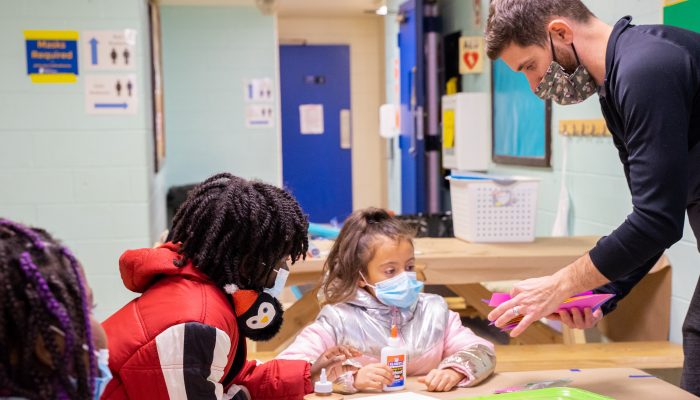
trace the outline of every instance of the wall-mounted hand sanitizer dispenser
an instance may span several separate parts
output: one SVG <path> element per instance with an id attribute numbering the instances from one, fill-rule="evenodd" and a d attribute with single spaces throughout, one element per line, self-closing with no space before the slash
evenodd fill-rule
<path id="1" fill-rule="evenodd" d="M 400 118 L 398 108 L 395 104 L 383 104 L 380 108 L 380 136 L 388 139 L 393 138 L 398 136 L 400 132 L 400 128 L 399 124 Z"/>
<path id="2" fill-rule="evenodd" d="M 459 93 L 442 97 L 442 129 L 443 167 L 447 169 L 454 169 L 472 171 L 484 171 L 488 169 L 492 151 L 491 144 L 491 108 L 490 99 L 488 93 L 474 92 L 472 93 Z"/>

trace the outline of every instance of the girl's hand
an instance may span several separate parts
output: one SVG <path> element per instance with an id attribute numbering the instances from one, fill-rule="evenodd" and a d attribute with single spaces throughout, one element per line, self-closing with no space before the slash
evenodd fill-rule
<path id="1" fill-rule="evenodd" d="M 417 380 L 421 383 L 424 383 L 429 391 L 442 392 L 450 391 L 457 384 L 464 379 L 464 375 L 452 369 L 448 368 L 446 369 L 434 369 L 428 373 L 425 377 L 421 377 Z"/>
<path id="2" fill-rule="evenodd" d="M 390 385 L 393 381 L 393 371 L 386 365 L 379 363 L 370 364 L 360 368 L 356 375 L 354 383 L 355 388 L 361 391 L 366 390 L 382 390 L 384 385 Z"/>
<path id="3" fill-rule="evenodd" d="M 328 349 L 323 353 L 319 357 L 313 364 L 310 371 L 312 383 L 318 381 L 321 375 L 322 369 L 326 369 L 327 379 L 332 381 L 343 372 L 342 369 L 342 364 L 345 360 L 361 356 L 363 354 L 354 348 L 349 346 L 340 345 Z"/>

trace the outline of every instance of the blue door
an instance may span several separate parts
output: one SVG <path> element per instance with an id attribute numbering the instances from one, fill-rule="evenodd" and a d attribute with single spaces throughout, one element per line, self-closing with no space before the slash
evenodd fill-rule
<path id="1" fill-rule="evenodd" d="M 280 76 L 281 86 L 283 183 L 295 196 L 312 222 L 327 223 L 334 219 L 341 222 L 352 212 L 351 137 L 350 116 L 350 64 L 349 45 L 281 45 L 280 50 Z"/>
<path id="2" fill-rule="evenodd" d="M 401 198 L 403 214 L 413 214 L 419 212 L 425 212 L 425 197 L 426 193 L 423 131 L 424 79 L 423 63 L 422 6 L 422 0 L 408 0 L 400 6 L 399 12 L 401 16 L 398 43 L 400 54 L 401 133 L 399 139 L 399 146 L 401 150 Z"/>

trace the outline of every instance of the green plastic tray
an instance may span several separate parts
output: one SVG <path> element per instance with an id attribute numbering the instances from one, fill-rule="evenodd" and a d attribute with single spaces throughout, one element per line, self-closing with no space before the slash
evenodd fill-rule
<path id="1" fill-rule="evenodd" d="M 556 388 L 550 388 L 524 391 L 511 393 L 497 394 L 487 396 L 468 398 L 471 400 L 483 399 L 494 400 L 613 400 L 612 398 L 604 396 L 580 389 L 565 387 L 558 387 Z M 462 398 L 462 399 L 466 400 L 467 398 Z"/>

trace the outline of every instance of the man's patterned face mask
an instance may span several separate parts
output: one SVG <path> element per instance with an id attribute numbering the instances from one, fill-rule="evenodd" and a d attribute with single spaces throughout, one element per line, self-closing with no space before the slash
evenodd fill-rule
<path id="1" fill-rule="evenodd" d="M 575 71 L 571 74 L 566 73 L 565 69 L 556 61 L 556 57 L 552 40 L 550 34 L 550 43 L 552 50 L 553 60 L 542 80 L 535 89 L 535 94 L 544 100 L 550 99 L 561 105 L 568 105 L 580 103 L 588 98 L 597 91 L 597 85 L 588 71 L 580 62 L 573 44 L 572 45 L 578 66 Z"/>

